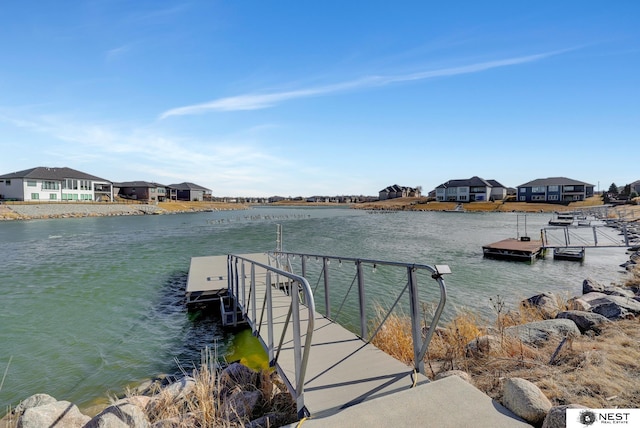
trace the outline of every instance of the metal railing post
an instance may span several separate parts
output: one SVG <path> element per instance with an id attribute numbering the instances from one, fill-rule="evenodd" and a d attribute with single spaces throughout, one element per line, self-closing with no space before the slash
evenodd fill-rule
<path id="1" fill-rule="evenodd" d="M 243 314 L 246 309 L 246 281 L 245 268 L 245 264 L 243 261 L 241 264 L 241 305 L 240 305 L 243 309 Z"/>
<path id="2" fill-rule="evenodd" d="M 251 297 L 252 315 L 252 319 L 254 323 L 253 330 L 254 328 L 254 332 L 258 330 L 255 328 L 257 317 L 256 297 L 256 293 L 255 268 L 255 264 L 251 263 L 251 280 L 250 285 L 251 289 L 250 291 Z"/>
<path id="3" fill-rule="evenodd" d="M 366 339 L 368 333 L 367 329 L 366 308 L 366 304 L 364 284 L 364 279 L 362 261 L 357 259 L 356 263 L 357 275 L 359 303 L 360 319 L 360 324 L 361 338 Z"/>
<path id="4" fill-rule="evenodd" d="M 407 266 L 407 272 L 409 287 L 410 308 L 414 357 L 414 368 L 419 372 L 426 375 L 424 361 L 420 356 L 420 352 L 422 345 L 422 334 L 420 324 L 420 316 L 419 299 L 417 287 L 416 269 L 412 266 Z"/>
<path id="5" fill-rule="evenodd" d="M 293 292 L 293 286 L 298 290 L 298 282 L 290 281 L 291 287 L 290 294 L 292 298 L 291 301 L 291 309 L 293 317 L 293 329 L 294 355 L 296 391 L 297 394 L 296 401 L 297 408 L 299 411 L 298 417 L 304 416 L 300 414 L 301 410 L 304 406 L 304 387 L 303 383 L 304 379 L 303 357 L 301 345 L 300 312 L 300 307 L 299 300 L 296 293 Z M 306 360 L 304 363 L 306 368 Z"/>
<path id="6" fill-rule="evenodd" d="M 274 360 L 275 355 L 274 348 L 274 337 L 273 314 L 272 292 L 271 279 L 271 271 L 268 270 L 266 273 L 266 289 L 267 311 L 268 344 L 267 342 L 268 350 L 268 354 L 270 365 L 273 365 L 275 361 Z"/>
<path id="7" fill-rule="evenodd" d="M 329 289 L 329 281 L 328 272 L 329 260 L 327 257 L 323 257 L 323 262 L 324 282 L 325 304 L 326 317 L 331 318 L 330 302 Z"/>

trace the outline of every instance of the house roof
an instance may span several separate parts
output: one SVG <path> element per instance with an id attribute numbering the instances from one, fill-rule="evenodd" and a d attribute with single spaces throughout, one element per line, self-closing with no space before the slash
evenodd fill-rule
<path id="1" fill-rule="evenodd" d="M 105 182 L 111 183 L 110 181 L 102 178 L 66 167 L 37 167 L 29 169 L 15 172 L 3 175 L 0 176 L 0 179 L 36 179 L 60 181 L 67 179 L 80 179 Z"/>
<path id="2" fill-rule="evenodd" d="M 409 191 L 410 192 L 414 192 L 417 190 L 413 188 L 406 186 L 400 186 L 396 184 L 389 186 L 379 192 L 401 192 L 405 190 Z"/>
<path id="3" fill-rule="evenodd" d="M 193 183 L 188 182 L 184 182 L 182 183 L 176 184 L 172 184 L 168 186 L 167 187 L 178 190 L 202 191 L 209 191 L 211 190 Z"/>
<path id="4" fill-rule="evenodd" d="M 499 182 L 493 179 L 488 179 L 490 180 L 485 180 L 493 187 L 501 187 L 505 188 L 507 187 L 503 185 Z"/>
<path id="5" fill-rule="evenodd" d="M 467 187 L 475 187 L 480 186 L 493 187 L 493 185 L 488 181 L 481 178 L 477 176 L 474 176 L 468 179 L 458 179 L 450 180 L 436 187 L 437 188 Z"/>
<path id="6" fill-rule="evenodd" d="M 113 182 L 114 186 L 121 188 L 129 187 L 144 188 L 150 188 L 167 187 L 167 186 L 157 183 L 153 182 L 141 181 L 132 181 L 128 182 Z"/>
<path id="7" fill-rule="evenodd" d="M 516 187 L 524 187 L 543 186 L 558 185 L 562 186 L 569 185 L 577 185 L 594 186 L 591 184 L 584 182 L 564 177 L 550 177 L 548 178 L 544 178 L 536 179 L 518 186 Z"/>

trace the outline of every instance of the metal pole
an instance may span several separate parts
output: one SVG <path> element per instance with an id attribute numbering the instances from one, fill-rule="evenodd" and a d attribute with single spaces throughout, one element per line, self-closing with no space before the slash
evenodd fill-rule
<path id="1" fill-rule="evenodd" d="M 329 293 L 329 281 L 328 274 L 329 260 L 327 257 L 323 257 L 323 261 L 324 283 L 325 301 L 326 317 L 331 318 L 330 304 Z"/>
<path id="2" fill-rule="evenodd" d="M 414 368 L 419 372 L 426 375 L 425 370 L 424 362 L 420 355 L 420 351 L 422 347 L 422 335 L 420 325 L 420 321 L 419 298 L 417 288 L 416 270 L 413 266 L 409 266 L 407 269 L 409 284 L 410 308 L 411 314 L 412 332 L 414 353 Z"/>
<path id="3" fill-rule="evenodd" d="M 271 276 L 271 271 L 266 271 L 266 289 L 267 311 L 268 342 L 267 344 L 268 348 L 268 354 L 271 367 L 275 363 L 274 358 L 274 336 L 273 313 L 272 295 Z"/>
<path id="4" fill-rule="evenodd" d="M 360 320 L 361 338 L 366 340 L 368 332 L 367 330 L 366 309 L 366 304 L 364 284 L 364 279 L 362 262 L 359 259 L 356 263 L 359 298 Z"/>
<path id="5" fill-rule="evenodd" d="M 255 333 L 257 330 L 256 326 L 257 324 L 257 319 L 256 296 L 256 291 L 255 270 L 255 266 L 252 262 L 251 267 L 251 296 L 252 316 L 254 331 Z"/>

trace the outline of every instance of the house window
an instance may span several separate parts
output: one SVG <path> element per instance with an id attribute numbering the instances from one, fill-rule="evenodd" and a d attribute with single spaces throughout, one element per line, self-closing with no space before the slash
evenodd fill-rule
<path id="1" fill-rule="evenodd" d="M 559 198 L 557 194 L 555 195 L 549 195 L 548 198 L 549 201 L 557 201 Z"/>
<path id="2" fill-rule="evenodd" d="M 27 186 L 31 187 L 35 187 L 37 186 L 37 182 L 34 180 L 27 180 Z"/>
<path id="3" fill-rule="evenodd" d="M 559 186 L 557 185 L 550 185 L 552 186 L 548 186 L 549 193 L 550 192 L 558 192 L 559 188 Z"/>
<path id="4" fill-rule="evenodd" d="M 520 196 L 520 201 L 526 201 L 526 196 Z"/>
<path id="5" fill-rule="evenodd" d="M 545 196 L 543 195 L 532 195 L 532 201 L 543 201 L 545 200 Z"/>
<path id="6" fill-rule="evenodd" d="M 49 199 L 52 200 L 57 200 L 57 194 L 53 193 L 49 195 Z"/>
<path id="7" fill-rule="evenodd" d="M 91 181 L 87 180 L 80 180 L 80 190 L 91 190 Z"/>
<path id="8" fill-rule="evenodd" d="M 44 190 L 57 190 L 59 189 L 59 185 L 60 183 L 56 181 L 43 181 L 42 188 Z"/>
<path id="9" fill-rule="evenodd" d="M 544 193 L 545 191 L 545 187 L 543 186 L 535 186 L 533 187 L 532 188 L 532 193 Z"/>
<path id="10" fill-rule="evenodd" d="M 569 191 L 574 191 L 574 186 L 564 186 L 564 191 L 571 192 Z"/>
<path id="11" fill-rule="evenodd" d="M 65 189 L 69 189 L 76 190 L 78 189 L 78 181 L 77 179 L 73 179 L 67 178 L 69 179 L 65 179 L 64 186 Z"/>
<path id="12" fill-rule="evenodd" d="M 39 193 L 31 193 L 31 199 L 34 200 L 39 200 Z"/>
<path id="13" fill-rule="evenodd" d="M 459 200 L 461 201 L 465 201 L 467 200 L 467 196 L 465 195 L 461 195 L 460 197 L 459 195 Z"/>
<path id="14" fill-rule="evenodd" d="M 11 180 L 6 180 L 5 183 L 7 186 L 11 185 Z"/>
<path id="15" fill-rule="evenodd" d="M 526 188 L 522 187 L 523 188 L 519 188 L 519 192 L 521 193 L 525 193 L 526 192 Z"/>

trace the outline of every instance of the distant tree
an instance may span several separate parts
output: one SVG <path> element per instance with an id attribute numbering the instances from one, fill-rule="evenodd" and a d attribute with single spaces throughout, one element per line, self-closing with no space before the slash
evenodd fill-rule
<path id="1" fill-rule="evenodd" d="M 627 196 L 629 196 L 631 192 L 631 188 L 630 184 L 626 184 L 622 193 Z"/>
<path id="2" fill-rule="evenodd" d="M 609 186 L 608 193 L 612 195 L 617 195 L 618 193 L 618 188 L 616 184 L 614 183 L 613 183 Z"/>

